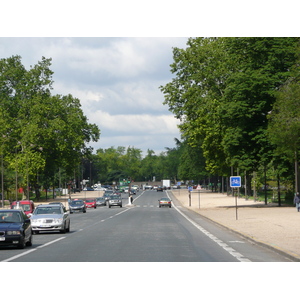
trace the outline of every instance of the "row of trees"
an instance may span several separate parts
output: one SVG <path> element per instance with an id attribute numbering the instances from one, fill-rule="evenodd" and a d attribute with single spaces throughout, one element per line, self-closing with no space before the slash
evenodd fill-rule
<path id="1" fill-rule="evenodd" d="M 0 137 L 1 145 L 0 150 L 2 170 L 2 197 L 9 196 L 3 191 L 15 190 L 17 195 L 17 191 L 21 186 L 28 197 L 29 185 L 37 187 L 36 192 L 38 198 L 39 185 L 43 184 L 46 188 L 57 184 L 60 179 L 65 181 L 74 176 L 74 172 L 81 164 L 82 159 L 92 154 L 92 148 L 86 146 L 87 142 L 99 140 L 100 130 L 95 124 L 90 124 L 81 109 L 80 100 L 70 95 L 51 95 L 53 81 L 52 77 L 53 73 L 50 69 L 51 59 L 44 58 L 28 70 L 22 65 L 20 56 L 13 56 L 9 58 L 0 60 Z"/>
<path id="2" fill-rule="evenodd" d="M 98 149 L 96 154 L 92 155 L 92 160 L 85 165 L 85 177 L 89 177 L 89 167 L 90 171 L 91 182 L 94 183 L 98 182 L 111 184 L 113 182 L 118 182 L 121 180 L 130 178 L 135 181 L 153 181 L 154 178 L 159 181 L 165 178 L 169 178 L 176 181 L 178 176 L 178 170 L 180 154 L 180 142 L 177 140 L 177 146 L 173 148 L 166 148 L 166 151 L 160 153 L 157 156 L 154 151 L 149 149 L 144 157 L 142 157 L 142 150 L 132 147 L 126 148 L 122 146 L 115 147 L 111 147 L 107 149 Z"/>
<path id="3" fill-rule="evenodd" d="M 160 88 L 165 98 L 164 102 L 181 122 L 180 129 L 182 134 L 181 141 L 177 140 L 174 148 L 170 148 L 158 155 L 149 149 L 146 156 L 142 157 L 142 151 L 133 147 L 126 148 L 121 146 L 116 148 L 98 149 L 94 155 L 86 143 L 99 140 L 100 131 L 95 124 L 89 124 L 80 107 L 80 101 L 72 96 L 51 95 L 52 83 L 51 59 L 44 58 L 29 70 L 24 69 L 19 56 L 0 60 L 0 127 L 2 175 L 2 190 L 7 190 L 15 185 L 25 187 L 41 184 L 45 186 L 59 185 L 70 180 L 91 179 L 90 183 L 98 182 L 107 183 L 129 177 L 136 181 L 149 181 L 153 179 L 192 180 L 200 182 L 210 177 L 220 178 L 238 174 L 245 178 L 246 190 L 248 194 L 255 188 L 267 183 L 267 177 L 277 182 L 279 194 L 282 185 L 293 191 L 298 191 L 298 168 L 300 125 L 298 110 L 300 106 L 299 61 L 299 38 L 190 38 L 185 49 L 174 48 L 171 72 L 175 75 L 171 82 Z"/>
<path id="4" fill-rule="evenodd" d="M 160 88 L 165 98 L 164 102 L 181 122 L 180 127 L 184 141 L 193 149 L 202 148 L 206 169 L 210 173 L 225 176 L 233 175 L 237 172 L 241 175 L 263 173 L 266 177 L 268 170 L 273 170 L 273 175 L 278 182 L 278 188 L 281 180 L 287 187 L 291 180 L 291 175 L 298 174 L 298 161 L 300 129 L 299 109 L 300 105 L 299 62 L 299 38 L 193 38 L 189 39 L 186 49 L 173 48 L 173 61 L 170 71 L 175 75 L 171 82 Z M 298 177 L 293 181 L 295 190 L 298 191 Z M 249 186 L 252 181 L 248 180 Z"/>

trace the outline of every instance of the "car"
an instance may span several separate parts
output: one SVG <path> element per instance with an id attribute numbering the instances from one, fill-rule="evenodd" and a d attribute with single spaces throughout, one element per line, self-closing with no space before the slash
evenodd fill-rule
<path id="1" fill-rule="evenodd" d="M 171 199 L 167 198 L 168 197 L 164 197 L 158 200 L 159 202 L 159 208 L 161 208 L 163 206 L 169 206 L 167 207 L 171 208 Z"/>
<path id="2" fill-rule="evenodd" d="M 71 214 L 74 212 L 80 212 L 80 211 L 84 213 L 86 213 L 86 205 L 84 201 L 83 200 L 75 199 L 69 203 L 69 210 Z"/>
<path id="3" fill-rule="evenodd" d="M 26 215 L 32 214 L 35 208 L 34 202 L 31 200 L 22 200 L 20 201 L 16 201 L 12 202 L 11 207 L 11 209 L 22 209 Z"/>
<path id="4" fill-rule="evenodd" d="M 111 195 L 108 201 L 108 207 L 111 208 L 111 206 L 120 206 L 122 209 L 122 198 L 120 196 L 116 195 Z"/>
<path id="5" fill-rule="evenodd" d="M 144 188 L 145 190 L 149 189 L 147 190 L 151 190 L 154 188 L 150 185 L 145 185 Z"/>
<path id="6" fill-rule="evenodd" d="M 97 197 L 96 200 L 96 205 L 99 206 L 106 206 L 107 204 L 107 200 L 103 197 Z"/>
<path id="7" fill-rule="evenodd" d="M 61 205 L 64 210 L 66 211 L 66 209 L 63 203 L 59 202 L 52 202 L 48 204 L 50 205 L 54 205 L 52 204 L 57 205 Z"/>
<path id="8" fill-rule="evenodd" d="M 105 192 L 103 196 L 103 197 L 106 199 L 107 203 L 110 198 L 110 196 L 114 194 L 114 191 L 112 190 L 109 190 L 105 191 Z"/>
<path id="9" fill-rule="evenodd" d="M 31 222 L 28 216 L 24 213 L 22 209 L 0 209 L 0 246 L 11 246 L 9 245 L 15 246 L 21 249 L 25 248 L 27 246 L 32 246 L 32 231 Z"/>
<path id="10" fill-rule="evenodd" d="M 92 208 L 96 209 L 97 207 L 96 203 L 96 199 L 95 198 L 91 198 L 89 199 L 85 199 L 86 208 Z"/>
<path id="11" fill-rule="evenodd" d="M 157 188 L 157 192 L 161 191 L 162 193 L 163 191 L 163 187 L 159 186 Z"/>
<path id="12" fill-rule="evenodd" d="M 61 233 L 70 232 L 70 215 L 61 205 L 57 204 L 42 204 L 37 206 L 31 217 L 31 224 L 33 233 L 36 234 L 42 231 L 60 231 Z"/>
<path id="13" fill-rule="evenodd" d="M 86 187 L 82 190 L 85 191 L 93 191 L 95 190 L 91 187 Z"/>

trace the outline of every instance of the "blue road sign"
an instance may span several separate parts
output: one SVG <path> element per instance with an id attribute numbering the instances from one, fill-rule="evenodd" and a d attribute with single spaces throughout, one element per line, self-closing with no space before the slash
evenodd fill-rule
<path id="1" fill-rule="evenodd" d="M 230 179 L 230 187 L 236 188 L 241 187 L 241 177 L 239 176 L 231 176 Z"/>

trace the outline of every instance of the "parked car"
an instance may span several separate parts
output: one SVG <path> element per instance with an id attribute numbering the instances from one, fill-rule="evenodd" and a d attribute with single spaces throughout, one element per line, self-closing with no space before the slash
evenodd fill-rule
<path id="1" fill-rule="evenodd" d="M 91 187 L 86 187 L 82 190 L 85 191 L 93 191 L 95 190 Z"/>
<path id="2" fill-rule="evenodd" d="M 11 209 L 22 209 L 26 215 L 32 214 L 35 208 L 34 202 L 31 200 L 22 200 L 20 201 L 16 201 L 12 202 L 11 207 Z"/>
<path id="3" fill-rule="evenodd" d="M 159 208 L 161 208 L 163 206 L 169 206 L 167 207 L 171 208 L 171 199 L 167 198 L 168 197 L 164 197 L 158 200 L 159 202 Z"/>
<path id="4" fill-rule="evenodd" d="M 32 246 L 32 229 L 30 220 L 28 216 L 20 209 L 0 209 L 0 246 L 5 245 L 5 246 L 10 245 L 16 246 L 21 249 L 25 248 L 25 246 Z"/>
<path id="5" fill-rule="evenodd" d="M 86 205 L 84 201 L 83 200 L 75 199 L 69 203 L 69 210 L 71 214 L 74 212 L 81 212 L 86 213 Z"/>
<path id="6" fill-rule="evenodd" d="M 55 204 L 51 205 L 47 204 L 43 204 L 38 206 L 37 207 L 31 217 L 31 222 L 33 233 L 38 233 L 41 231 L 59 231 L 63 233 L 70 231 L 70 217 L 69 213 L 65 211 L 61 205 Z"/>
<path id="7" fill-rule="evenodd" d="M 96 198 L 96 205 L 99 206 L 106 206 L 107 204 L 107 200 L 103 197 L 100 197 Z"/>
<path id="8" fill-rule="evenodd" d="M 96 199 L 95 198 L 91 198 L 89 199 L 85 199 L 86 208 L 92 208 L 96 209 L 97 207 L 96 203 Z"/>
<path id="9" fill-rule="evenodd" d="M 111 195 L 108 201 L 108 205 L 110 209 L 111 207 L 112 206 L 120 206 L 122 209 L 122 198 L 120 196 L 116 195 Z"/>

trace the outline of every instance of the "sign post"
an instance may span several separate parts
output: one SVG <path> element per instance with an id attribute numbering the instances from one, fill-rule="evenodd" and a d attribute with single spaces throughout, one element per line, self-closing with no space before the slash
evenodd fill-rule
<path id="1" fill-rule="evenodd" d="M 198 195 L 198 200 L 199 210 L 200 208 L 200 193 L 201 187 L 199 183 L 197 187 Z"/>
<path id="2" fill-rule="evenodd" d="M 231 176 L 230 179 L 230 187 L 234 189 L 235 195 L 236 212 L 236 220 L 238 219 L 238 215 L 237 210 L 238 209 L 237 204 L 237 191 L 239 187 L 240 189 L 241 185 L 241 177 L 239 176 Z"/>

